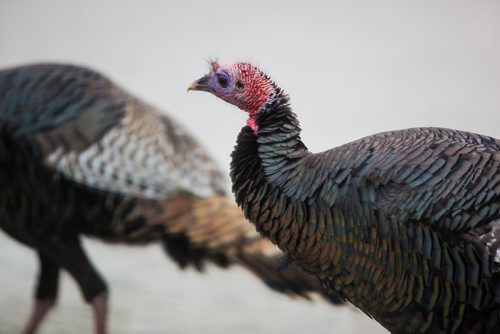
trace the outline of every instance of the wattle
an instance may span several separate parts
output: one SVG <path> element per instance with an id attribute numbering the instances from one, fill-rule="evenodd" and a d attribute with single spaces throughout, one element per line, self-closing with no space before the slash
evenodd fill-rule
<path id="1" fill-rule="evenodd" d="M 247 124 L 252 130 L 255 136 L 256 135 L 258 134 L 259 125 L 258 127 L 256 120 L 257 112 L 255 111 L 251 112 L 249 112 L 249 119 L 247 120 Z"/>

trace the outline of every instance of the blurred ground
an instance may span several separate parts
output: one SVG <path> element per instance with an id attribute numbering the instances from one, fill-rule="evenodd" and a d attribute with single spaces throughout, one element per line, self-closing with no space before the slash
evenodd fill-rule
<path id="1" fill-rule="evenodd" d="M 199 274 L 193 270 L 181 271 L 166 257 L 159 246 L 139 247 L 128 247 L 103 244 L 95 241 L 87 241 L 86 245 L 91 257 L 111 286 L 111 332 L 124 334 L 191 333 L 219 334 L 224 333 L 260 334 L 327 333 L 359 333 L 374 334 L 387 332 L 376 323 L 351 307 L 335 308 L 319 300 L 312 302 L 292 299 L 270 291 L 253 276 L 243 269 L 235 268 L 226 271 L 210 266 L 205 274 Z M 7 238 L 6 234 L 0 233 L 0 334 L 18 333 L 31 306 L 31 294 L 37 269 L 35 257 L 31 250 Z M 83 302 L 73 280 L 64 273 L 61 286 L 58 306 L 46 321 L 41 334 L 70 334 L 91 333 L 92 323 L 90 309 Z"/>

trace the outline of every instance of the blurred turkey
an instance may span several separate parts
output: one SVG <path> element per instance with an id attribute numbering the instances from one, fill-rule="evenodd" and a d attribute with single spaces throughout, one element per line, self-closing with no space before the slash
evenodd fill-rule
<path id="1" fill-rule="evenodd" d="M 273 289 L 284 293 L 305 296 L 310 292 L 321 292 L 318 281 L 296 268 L 282 271 L 275 270 L 282 253 L 275 246 L 261 238 L 244 218 L 233 198 L 226 193 L 226 184 L 221 172 L 200 145 L 178 124 L 164 114 L 127 93 L 103 76 L 86 68 L 49 64 L 13 68 L 0 72 L 0 226 L 12 237 L 36 250 L 40 266 L 33 311 L 25 329 L 26 333 L 34 333 L 56 299 L 60 269 L 66 270 L 77 282 L 85 299 L 93 307 L 96 333 L 106 333 L 107 286 L 84 252 L 80 240 L 82 234 L 111 242 L 138 244 L 160 241 L 172 259 L 182 268 L 192 265 L 201 270 L 206 260 L 223 267 L 237 264 L 249 269 Z M 333 302 L 340 302 L 334 295 L 324 295 Z"/>
<path id="2" fill-rule="evenodd" d="M 310 152 L 301 140 L 299 123 L 290 106 L 288 96 L 264 73 L 248 63 L 236 63 L 221 67 L 214 61 L 212 71 L 191 85 L 190 90 L 207 91 L 249 113 L 247 124 L 241 131 L 232 155 L 231 174 L 236 200 L 261 233 L 281 247 L 295 263 L 316 276 L 327 286 L 373 317 L 392 333 L 500 333 L 500 140 L 485 136 L 456 130 L 433 128 L 408 129 L 377 134 L 319 153 Z"/>

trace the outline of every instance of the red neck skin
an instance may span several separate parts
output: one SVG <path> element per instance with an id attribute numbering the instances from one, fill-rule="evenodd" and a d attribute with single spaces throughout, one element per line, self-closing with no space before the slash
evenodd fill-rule
<path id="1" fill-rule="evenodd" d="M 266 107 L 272 100 L 276 94 L 276 88 L 273 82 L 266 75 L 256 68 L 249 64 L 245 63 L 236 64 L 237 74 L 241 81 L 245 84 L 246 90 L 245 92 L 246 98 L 235 105 L 249 113 L 249 118 L 247 121 L 247 125 L 251 128 L 256 136 L 258 133 L 259 127 L 256 120 L 258 113 L 266 111 Z"/>
<path id="2" fill-rule="evenodd" d="M 250 117 L 247 119 L 247 124 L 252 130 L 253 132 L 257 137 L 258 133 L 259 127 L 256 122 L 256 117 L 258 113 L 258 111 L 253 111 L 249 112 L 249 114 Z"/>
<path id="3" fill-rule="evenodd" d="M 268 108 L 274 100 L 276 95 L 276 90 L 268 91 L 265 95 L 261 95 L 259 99 L 258 103 L 255 108 L 248 109 L 249 118 L 247 120 L 247 124 L 253 131 L 254 135 L 258 136 L 259 126 L 257 123 L 257 117 L 260 113 L 268 111 Z"/>

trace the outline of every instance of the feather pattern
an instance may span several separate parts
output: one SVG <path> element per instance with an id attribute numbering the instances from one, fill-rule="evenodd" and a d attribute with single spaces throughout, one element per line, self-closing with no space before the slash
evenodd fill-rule
<path id="1" fill-rule="evenodd" d="M 299 123 L 289 107 L 287 95 L 280 91 L 269 110 L 256 115 L 257 134 L 248 127 L 242 128 L 232 155 L 231 175 L 235 197 L 248 219 L 252 221 L 260 232 L 274 242 L 305 270 L 319 277 L 325 286 L 343 296 L 394 333 L 496 333 L 500 327 L 500 222 L 500 172 L 500 141 L 489 137 L 461 131 L 437 128 L 420 128 L 380 133 L 316 154 L 309 152 L 301 140 Z"/>

